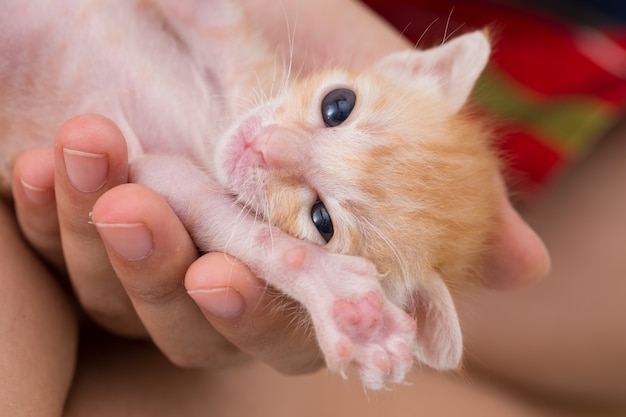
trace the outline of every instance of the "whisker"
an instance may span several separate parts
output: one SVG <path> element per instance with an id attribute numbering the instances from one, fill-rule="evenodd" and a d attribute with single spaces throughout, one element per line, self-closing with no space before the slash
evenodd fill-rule
<path id="1" fill-rule="evenodd" d="M 295 37 L 298 25 L 299 11 L 300 10 L 296 10 L 296 12 L 293 23 L 293 28 L 291 28 L 290 20 L 285 7 L 283 6 L 283 13 L 285 18 L 288 40 L 289 51 L 288 52 L 288 63 L 284 77 L 281 94 L 287 89 L 289 81 L 291 78 L 292 72 L 295 43 Z"/>
<path id="2" fill-rule="evenodd" d="M 275 242 L 273 232 L 273 223 L 271 217 L 272 210 L 271 209 L 267 192 L 267 190 L 265 187 L 264 192 L 264 202 L 266 207 L 264 212 L 267 213 L 265 221 L 266 220 L 267 221 L 270 235 L 270 239 L 272 246 L 272 253 L 274 253 L 275 248 L 274 244 Z"/>
<path id="3" fill-rule="evenodd" d="M 401 36 L 405 36 L 405 34 L 409 28 L 413 23 L 413 21 L 411 21 L 407 23 L 404 28 L 400 33 Z"/>
<path id="4" fill-rule="evenodd" d="M 448 37 L 448 32 L 452 14 L 453 14 L 454 10 L 454 6 L 453 5 L 448 15 L 446 22 L 444 33 L 442 40 L 442 44 L 443 44 L 447 41 Z"/>
<path id="5" fill-rule="evenodd" d="M 465 25 L 465 23 L 463 23 L 461 24 L 449 34 L 448 39 L 446 39 L 446 41 L 451 38 L 453 38 L 455 34 L 461 30 Z"/>
<path id="6" fill-rule="evenodd" d="M 415 49 L 417 49 L 425 36 L 430 29 L 431 29 L 433 25 L 439 21 L 439 18 L 436 18 L 430 23 L 422 33 L 422 34 L 419 38 L 415 44 Z"/>
<path id="7" fill-rule="evenodd" d="M 453 6 L 447 18 L 446 26 L 443 39 L 442 40 L 442 44 L 443 44 L 453 37 L 459 30 L 465 26 L 465 23 L 461 23 L 459 26 L 449 33 L 448 34 L 449 26 L 451 21 L 452 15 L 454 11 L 454 7 Z"/>
<path id="8" fill-rule="evenodd" d="M 252 94 L 251 99 L 256 105 L 256 102 L 260 99 L 262 99 L 265 94 L 264 90 L 263 89 L 263 84 L 258 72 L 255 69 L 254 74 L 257 85 L 257 87 L 258 88 L 254 89 L 254 94 Z"/>
<path id="9" fill-rule="evenodd" d="M 382 240 L 389 249 L 393 255 L 397 263 L 400 267 L 401 275 L 400 279 L 405 282 L 407 286 L 413 281 L 413 277 L 410 277 L 409 270 L 406 266 L 404 259 L 401 255 L 399 250 L 395 244 L 380 230 L 367 219 L 365 217 L 359 216 L 361 222 L 368 226 L 369 230 L 371 230 L 376 236 Z"/>

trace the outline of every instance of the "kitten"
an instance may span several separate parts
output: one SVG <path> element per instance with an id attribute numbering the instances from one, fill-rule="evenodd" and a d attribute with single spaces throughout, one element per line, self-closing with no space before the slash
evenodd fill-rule
<path id="1" fill-rule="evenodd" d="M 332 371 L 358 373 L 367 388 L 376 389 L 403 381 L 415 358 L 434 369 L 457 369 L 462 357 L 462 334 L 449 288 L 477 274 L 495 225 L 496 197 L 492 181 L 498 165 L 488 145 L 489 135 L 482 124 L 468 115 L 463 107 L 490 54 L 490 44 L 482 32 L 467 33 L 436 48 L 393 53 L 361 73 L 335 68 L 321 70 L 303 79 L 291 79 L 260 36 L 250 32 L 240 9 L 225 0 L 206 2 L 191 0 L 61 0 L 54 2 L 31 0 L 6 0 L 0 20 L 3 30 L 0 34 L 0 183 L 2 192 L 9 194 L 11 164 L 17 154 L 31 147 L 47 145 L 46 140 L 66 119 L 81 113 L 100 113 L 117 122 L 126 137 L 131 161 L 131 181 L 148 185 L 166 197 L 203 251 L 226 251 L 241 259 L 269 284 L 300 302 L 308 311 L 327 364 Z"/>

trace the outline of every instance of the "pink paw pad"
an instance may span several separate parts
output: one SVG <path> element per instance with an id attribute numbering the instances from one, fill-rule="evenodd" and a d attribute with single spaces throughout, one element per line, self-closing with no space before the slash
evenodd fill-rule
<path id="1" fill-rule="evenodd" d="M 375 354 L 372 359 L 372 364 L 379 374 L 383 376 L 386 376 L 392 373 L 393 369 L 392 368 L 392 359 L 387 352 L 381 351 Z"/>
<path id="2" fill-rule="evenodd" d="M 335 337 L 329 340 L 332 347 L 327 353 L 327 363 L 329 367 L 344 374 L 349 368 L 359 374 L 366 388 L 373 389 L 381 389 L 388 383 L 398 383 L 403 381 L 413 362 L 413 352 L 415 348 L 416 324 L 412 317 L 386 300 L 379 291 L 371 291 L 358 298 L 334 300 L 332 318 L 338 332 Z"/>
<path id="3" fill-rule="evenodd" d="M 355 300 L 346 300 L 344 299 L 335 301 L 333 314 L 336 321 L 343 331 L 354 336 L 367 332 L 371 332 L 382 324 L 382 315 L 383 303 L 380 297 L 374 292 L 369 292 L 366 296 Z"/>

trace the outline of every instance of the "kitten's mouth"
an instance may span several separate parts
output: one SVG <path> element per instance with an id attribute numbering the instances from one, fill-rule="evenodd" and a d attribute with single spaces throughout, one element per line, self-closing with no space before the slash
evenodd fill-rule
<path id="1" fill-rule="evenodd" d="M 225 186 L 234 197 L 237 204 L 243 209 L 262 217 L 262 214 L 253 208 L 261 201 L 263 196 L 259 194 L 263 188 L 263 157 L 255 147 L 255 142 L 259 133 L 263 128 L 264 116 L 257 111 L 243 120 L 227 140 L 226 157 L 223 162 Z"/>
<path id="2" fill-rule="evenodd" d="M 225 167 L 230 183 L 236 183 L 242 176 L 246 176 L 251 166 L 258 165 L 255 160 L 260 158 L 252 147 L 258 132 L 261 131 L 263 118 L 257 114 L 253 114 L 243 121 L 231 136 L 229 145 L 228 157 L 225 162 Z"/>

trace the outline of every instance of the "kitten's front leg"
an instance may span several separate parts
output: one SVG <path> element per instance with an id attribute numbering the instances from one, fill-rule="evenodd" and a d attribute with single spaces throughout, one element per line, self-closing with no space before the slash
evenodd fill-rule
<path id="1" fill-rule="evenodd" d="M 188 227 L 197 245 L 203 250 L 228 252 L 239 258 L 272 286 L 301 303 L 309 313 L 329 369 L 344 374 L 351 370 L 357 372 L 367 388 L 380 389 L 387 383 L 401 382 L 411 368 L 416 344 L 416 328 L 414 320 L 385 297 L 373 264 L 362 258 L 332 253 L 317 245 L 296 239 L 242 211 L 234 202 L 233 198 L 211 183 L 207 175 L 183 158 L 170 156 L 145 156 L 131 165 L 131 180 L 149 186 L 162 194 Z"/>
<path id="2" fill-rule="evenodd" d="M 378 274 L 373 264 L 362 258 L 332 253 L 319 246 L 298 240 L 267 226 L 258 223 L 245 225 L 253 239 L 257 242 L 255 249 L 246 251 L 245 247 L 235 248 L 231 245 L 225 249 L 239 257 L 271 285 L 302 303 L 310 315 L 319 344 L 324 354 L 327 366 L 330 370 L 344 375 L 352 371 L 357 373 L 366 387 L 370 389 L 381 389 L 388 383 L 401 383 L 413 364 L 413 357 L 416 346 L 416 324 L 414 319 L 387 299 L 378 279 Z"/>

